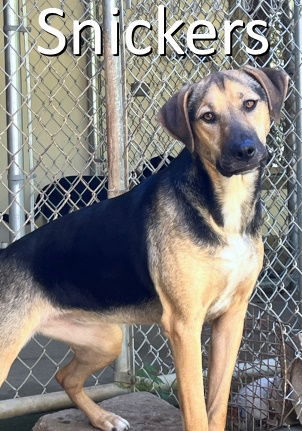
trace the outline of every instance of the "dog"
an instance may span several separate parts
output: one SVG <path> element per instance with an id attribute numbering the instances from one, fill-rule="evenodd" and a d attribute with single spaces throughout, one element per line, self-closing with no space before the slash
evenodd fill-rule
<path id="1" fill-rule="evenodd" d="M 224 431 L 231 379 L 242 335 L 244 320 L 249 298 L 263 264 L 263 245 L 261 237 L 261 176 L 267 152 L 265 143 L 271 120 L 279 121 L 281 108 L 287 92 L 288 78 L 284 72 L 273 69 L 246 68 L 213 73 L 195 84 L 185 86 L 164 105 L 159 114 L 159 121 L 172 136 L 186 146 L 166 169 L 150 177 L 127 193 L 69 214 L 42 227 L 13 243 L 0 253 L 0 384 L 4 381 L 12 363 L 25 343 L 37 332 L 69 344 L 74 350 L 74 359 L 55 375 L 71 399 L 87 416 L 94 427 L 104 431 L 124 431 L 130 426 L 126 420 L 97 406 L 83 391 L 83 384 L 90 374 L 110 364 L 120 354 L 122 339 L 121 324 L 146 323 L 160 323 L 171 344 L 178 383 L 178 393 L 185 431 Z M 201 331 L 205 319 L 212 322 L 211 348 L 209 365 L 207 404 L 204 398 L 201 349 Z"/>

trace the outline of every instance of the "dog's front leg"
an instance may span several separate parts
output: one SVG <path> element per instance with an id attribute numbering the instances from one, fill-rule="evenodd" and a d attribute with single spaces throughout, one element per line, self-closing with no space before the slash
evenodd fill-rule
<path id="1" fill-rule="evenodd" d="M 203 321 L 199 316 L 196 320 L 191 319 L 187 320 L 183 319 L 175 313 L 170 313 L 169 317 L 164 316 L 162 321 L 166 334 L 170 341 L 173 353 L 176 370 L 178 390 L 178 395 L 182 411 L 185 431 L 208 431 L 208 424 L 204 396 L 202 369 L 201 344 L 201 332 Z"/>
<path id="2" fill-rule="evenodd" d="M 230 307 L 228 311 L 213 322 L 212 327 L 211 347 L 208 383 L 208 393 L 207 406 L 209 426 L 209 431 L 223 431 L 225 428 L 228 401 L 232 376 L 242 336 L 244 322 L 248 301 L 240 301 L 239 303 L 235 303 Z"/>

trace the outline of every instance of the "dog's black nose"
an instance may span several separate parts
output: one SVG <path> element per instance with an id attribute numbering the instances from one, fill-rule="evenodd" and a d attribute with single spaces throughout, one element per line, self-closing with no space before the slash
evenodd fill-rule
<path id="1" fill-rule="evenodd" d="M 233 154 L 238 160 L 243 161 L 248 161 L 253 158 L 256 152 L 256 147 L 255 143 L 251 140 L 247 139 L 245 140 L 239 144 L 235 145 L 233 148 Z"/>

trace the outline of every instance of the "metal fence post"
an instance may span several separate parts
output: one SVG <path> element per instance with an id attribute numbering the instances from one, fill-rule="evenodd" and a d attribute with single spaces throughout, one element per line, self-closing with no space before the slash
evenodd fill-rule
<path id="1" fill-rule="evenodd" d="M 102 158 L 99 152 L 99 140 L 101 124 L 100 123 L 100 105 L 99 101 L 100 97 L 100 83 L 99 72 L 100 62 L 97 56 L 93 52 L 92 47 L 90 46 L 87 53 L 87 75 L 91 84 L 88 88 L 88 96 L 91 106 L 91 123 L 89 127 L 89 150 L 94 156 L 93 162 L 90 169 L 92 175 L 100 175 L 103 173 Z M 95 0 L 89 0 L 87 5 L 88 9 L 86 12 L 87 18 L 98 21 L 99 20 L 98 9 Z M 95 34 L 93 28 L 89 27 L 89 39 L 93 47 L 95 47 Z"/>
<path id="2" fill-rule="evenodd" d="M 28 13 L 26 4 L 26 0 L 22 0 L 22 9 L 24 32 L 24 41 L 25 61 L 25 83 L 26 91 L 27 119 L 27 135 L 25 143 L 28 147 L 28 165 L 30 178 L 29 179 L 29 187 L 30 191 L 29 196 L 29 206 L 30 210 L 29 215 L 30 221 L 31 231 L 35 230 L 36 227 L 35 222 L 35 211 L 34 207 L 35 203 L 35 176 L 33 173 L 35 166 L 34 156 L 33 137 L 33 120 L 32 115 L 33 111 L 32 104 L 32 91 L 31 78 L 30 49 L 30 45 L 29 34 L 30 28 L 28 25 Z"/>
<path id="3" fill-rule="evenodd" d="M 113 55 L 113 51 L 116 26 L 120 21 L 120 17 L 112 14 L 117 7 L 120 12 L 120 16 L 122 16 L 121 3 L 117 0 L 103 0 L 104 61 L 106 100 L 107 143 L 108 155 L 108 197 L 114 197 L 124 192 L 128 189 L 127 156 L 126 116 L 124 86 L 124 70 L 121 53 L 118 55 Z M 115 381 L 128 383 L 131 379 L 131 368 L 129 338 L 129 329 L 125 324 L 123 328 L 124 338 L 122 352 L 115 365 Z M 120 41 L 119 46 L 120 51 L 124 48 Z"/>
<path id="4" fill-rule="evenodd" d="M 10 240 L 12 241 L 21 237 L 25 232 L 24 221 L 25 223 L 24 208 L 24 177 L 23 166 L 22 105 L 21 66 L 20 33 L 22 26 L 19 21 L 19 4 L 18 0 L 4 0 L 4 18 L 5 50 L 5 59 L 6 81 L 7 85 L 6 92 L 7 128 L 7 141 L 9 169 L 8 174 L 9 200 L 10 205 L 9 210 Z"/>

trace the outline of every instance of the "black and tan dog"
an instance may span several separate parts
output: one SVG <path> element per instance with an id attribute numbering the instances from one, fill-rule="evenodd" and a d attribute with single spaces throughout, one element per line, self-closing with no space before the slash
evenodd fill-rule
<path id="1" fill-rule="evenodd" d="M 129 428 L 127 421 L 98 407 L 83 391 L 83 383 L 90 374 L 112 362 L 120 353 L 122 338 L 120 324 L 138 322 L 143 323 L 156 322 L 161 323 L 173 349 L 178 382 L 178 391 L 186 431 L 220 431 L 224 430 L 230 382 L 240 342 L 248 300 L 262 265 L 263 249 L 261 238 L 260 180 L 263 161 L 266 157 L 265 142 L 271 119 L 278 120 L 287 89 L 288 76 L 280 70 L 246 68 L 241 70 L 220 72 L 208 76 L 198 83 L 184 88 L 170 99 L 160 112 L 160 121 L 173 136 L 187 146 L 167 169 L 151 177 L 127 194 L 78 211 L 46 225 L 9 246 L 0 255 L 0 384 L 5 379 L 12 363 L 22 347 L 34 333 L 38 332 L 67 343 L 73 347 L 75 355 L 71 363 L 57 373 L 57 378 L 73 401 L 85 412 L 94 426 L 105 431 L 121 431 Z M 201 358 L 201 328 L 206 318 L 212 320 L 212 339 L 207 408 L 204 401 Z"/>

